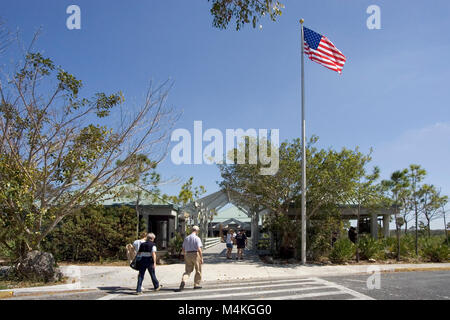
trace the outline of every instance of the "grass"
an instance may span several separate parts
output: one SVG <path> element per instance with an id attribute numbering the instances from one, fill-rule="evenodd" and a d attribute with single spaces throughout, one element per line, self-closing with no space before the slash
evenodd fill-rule
<path id="1" fill-rule="evenodd" d="M 107 261 L 99 262 L 101 261 L 94 262 L 90 262 L 66 261 L 58 262 L 58 266 L 78 265 L 81 266 L 129 266 L 128 261 L 126 260 L 118 260 L 114 261 Z"/>
<path id="2" fill-rule="evenodd" d="M 26 281 L 6 280 L 0 280 L 0 290 L 14 289 L 19 288 L 28 288 L 41 286 L 45 286 L 63 284 L 66 282 L 66 279 L 60 280 L 62 281 L 51 283 L 38 282 Z"/>

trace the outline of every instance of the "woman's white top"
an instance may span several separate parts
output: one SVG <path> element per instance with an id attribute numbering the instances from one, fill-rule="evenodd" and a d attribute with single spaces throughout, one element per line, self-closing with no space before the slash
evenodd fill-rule
<path id="1" fill-rule="evenodd" d="M 232 238 L 233 237 L 237 236 L 236 235 L 236 233 L 231 234 L 229 233 L 228 233 L 226 238 L 226 242 L 227 244 L 231 244 L 233 243 Z"/>
<path id="2" fill-rule="evenodd" d="M 146 241 L 141 240 L 137 240 L 135 241 L 134 241 L 133 245 L 136 251 L 136 254 L 139 250 L 140 244 Z M 155 244 L 152 249 L 152 252 L 157 252 L 157 249 Z"/>

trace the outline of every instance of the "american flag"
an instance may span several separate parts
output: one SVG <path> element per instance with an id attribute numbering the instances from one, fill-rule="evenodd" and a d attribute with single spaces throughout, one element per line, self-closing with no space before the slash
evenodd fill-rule
<path id="1" fill-rule="evenodd" d="M 334 45 L 328 38 L 309 29 L 303 26 L 304 34 L 304 52 L 311 60 L 316 62 L 334 71 L 341 73 L 346 60 L 346 58 Z"/>

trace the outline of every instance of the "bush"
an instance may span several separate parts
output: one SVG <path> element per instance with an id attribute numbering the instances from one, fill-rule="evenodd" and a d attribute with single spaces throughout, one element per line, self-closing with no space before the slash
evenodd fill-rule
<path id="1" fill-rule="evenodd" d="M 381 257 L 380 253 L 382 252 L 383 248 L 383 246 L 381 242 L 371 237 L 370 235 L 365 234 L 360 237 L 360 238 L 358 242 L 358 246 L 361 260 L 362 259 L 369 259 L 377 257 Z"/>
<path id="2" fill-rule="evenodd" d="M 446 236 L 448 237 L 444 237 L 443 244 L 447 245 L 447 247 L 450 243 L 450 235 Z"/>
<path id="3" fill-rule="evenodd" d="M 329 255 L 329 258 L 331 262 L 336 263 L 342 263 L 346 262 L 351 259 L 352 259 L 355 253 L 355 246 L 349 239 L 345 238 L 336 241 Z"/>
<path id="4" fill-rule="evenodd" d="M 57 261 L 81 261 L 86 262 L 116 260 L 119 259 L 126 260 L 126 251 L 124 247 L 135 240 L 136 236 L 136 213 L 133 208 L 126 206 L 115 206 L 111 207 L 95 206 L 91 206 L 81 210 L 76 214 L 66 217 L 63 223 L 59 226 L 43 241 L 42 246 L 43 250 L 52 253 Z M 140 226 L 142 232 L 144 229 L 144 224 L 141 220 Z"/>
<path id="5" fill-rule="evenodd" d="M 319 220 L 311 221 L 307 226 L 307 256 L 308 260 L 315 261 L 319 261 L 323 257 L 328 256 L 332 248 L 332 238 L 333 232 L 338 232 L 337 237 L 339 237 L 340 232 L 342 237 L 347 237 L 345 232 L 344 225 L 340 219 L 332 216 L 328 216 L 323 218 Z M 301 241 L 298 242 L 298 249 L 300 249 Z M 299 236 L 299 241 L 302 238 Z"/>
<path id="6" fill-rule="evenodd" d="M 400 258 L 407 258 L 415 256 L 415 239 L 413 235 L 403 235 L 400 239 Z M 395 259 L 397 256 L 397 240 L 394 236 L 389 238 L 385 239 L 384 243 L 386 255 L 387 258 Z"/>
<path id="7" fill-rule="evenodd" d="M 12 250 L 7 249 L 5 246 L 0 243 L 0 260 L 5 260 L 10 261 L 14 259 L 14 257 L 11 251 Z M 6 244 L 10 247 L 14 247 L 14 242 L 11 241 Z"/>
<path id="8" fill-rule="evenodd" d="M 440 237 L 433 237 L 431 238 L 427 238 L 421 239 L 420 244 L 420 253 L 423 258 L 429 261 L 434 262 L 444 262 L 448 260 L 449 256 L 449 248 L 447 244 L 443 244 Z"/>
<path id="9" fill-rule="evenodd" d="M 169 241 L 169 243 L 168 248 L 172 255 L 178 255 L 180 256 L 181 254 L 183 242 L 184 241 L 183 238 L 179 232 L 176 232 L 175 236 Z"/>

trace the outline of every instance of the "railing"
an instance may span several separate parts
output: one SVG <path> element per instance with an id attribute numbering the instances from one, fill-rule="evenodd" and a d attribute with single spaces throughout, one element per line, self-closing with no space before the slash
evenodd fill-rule
<path id="1" fill-rule="evenodd" d="M 212 247 L 220 243 L 221 239 L 220 237 L 215 237 L 213 238 L 207 238 L 205 239 L 204 248 L 205 249 Z"/>

